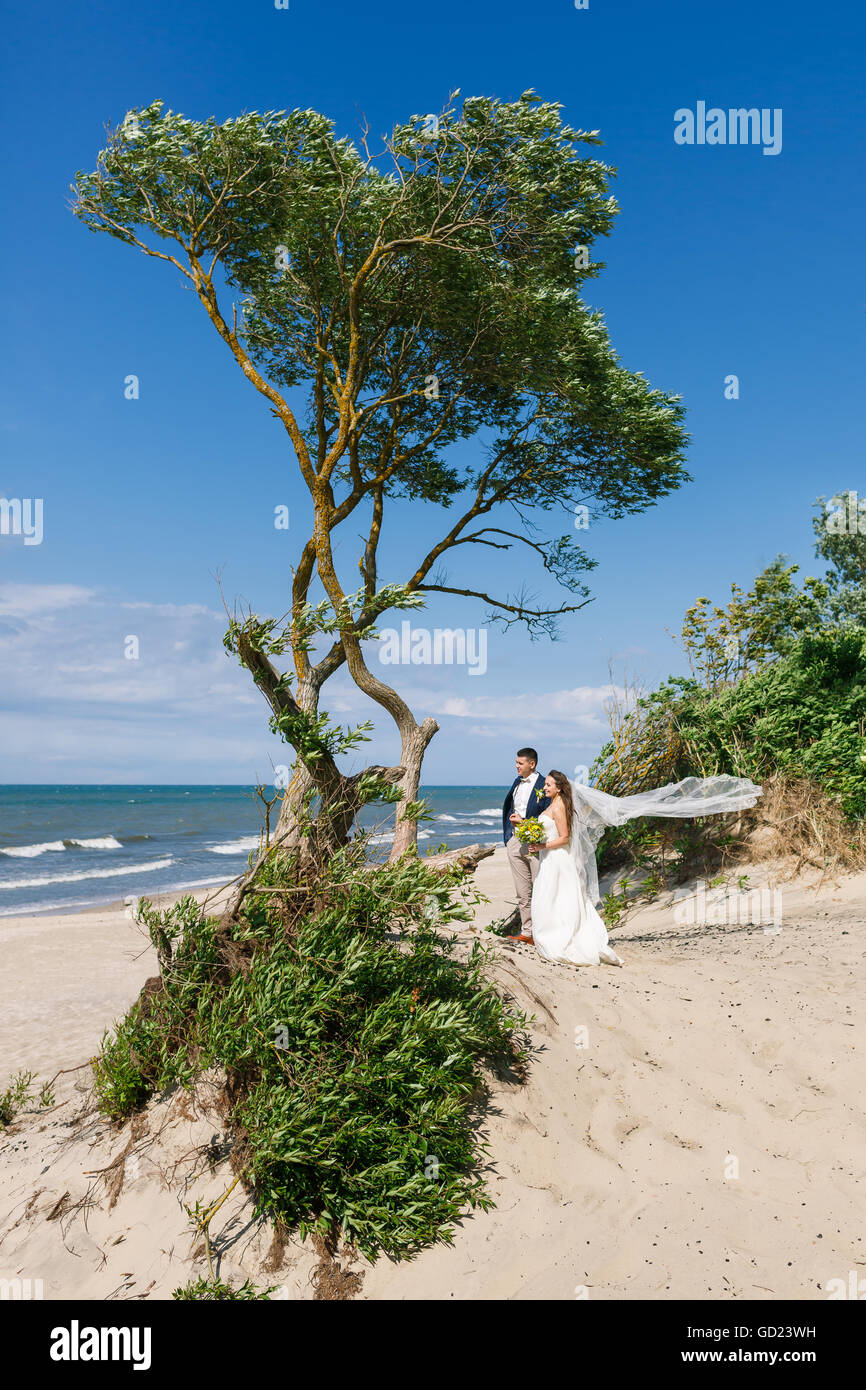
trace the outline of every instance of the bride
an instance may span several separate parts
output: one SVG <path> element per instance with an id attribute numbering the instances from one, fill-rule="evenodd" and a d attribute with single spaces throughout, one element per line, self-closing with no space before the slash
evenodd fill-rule
<path id="1" fill-rule="evenodd" d="M 539 853 L 539 869 L 532 891 L 533 935 L 517 938 L 534 943 L 540 955 L 549 962 L 582 965 L 610 964 L 620 966 L 624 963 L 610 945 L 607 930 L 595 906 L 600 896 L 594 850 L 605 829 L 643 815 L 686 818 L 728 813 L 754 806 L 762 790 L 750 780 L 723 774 L 707 778 L 690 777 L 657 789 L 618 798 L 576 782 L 572 784 L 563 772 L 553 770 L 545 779 L 544 794 L 551 800 L 548 809 L 537 818 L 545 831 L 545 845 L 530 845 L 530 852 Z"/>

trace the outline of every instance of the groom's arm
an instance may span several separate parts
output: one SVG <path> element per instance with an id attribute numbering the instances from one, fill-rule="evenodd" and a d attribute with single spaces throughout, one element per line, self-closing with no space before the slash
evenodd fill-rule
<path id="1" fill-rule="evenodd" d="M 503 840 L 506 845 L 513 832 L 513 827 L 510 821 L 510 816 L 513 812 L 513 794 L 516 783 L 508 790 L 503 804 L 502 819 Z"/>

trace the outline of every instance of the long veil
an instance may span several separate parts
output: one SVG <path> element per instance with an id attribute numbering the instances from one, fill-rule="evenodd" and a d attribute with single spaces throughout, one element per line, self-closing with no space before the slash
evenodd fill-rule
<path id="1" fill-rule="evenodd" d="M 761 787 L 746 779 L 727 774 L 720 774 L 707 778 L 689 777 L 662 787 L 622 797 L 616 797 L 578 782 L 571 783 L 575 810 L 572 832 L 571 849 L 585 893 L 594 905 L 600 898 L 595 850 L 605 830 L 642 816 L 689 818 L 736 812 L 754 806 L 762 791 Z"/>

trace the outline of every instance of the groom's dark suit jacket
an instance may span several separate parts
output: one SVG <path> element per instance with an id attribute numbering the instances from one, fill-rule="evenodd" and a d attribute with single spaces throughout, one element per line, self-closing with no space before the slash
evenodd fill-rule
<path id="1" fill-rule="evenodd" d="M 550 802 L 543 792 L 544 778 L 536 772 L 534 776 L 534 781 L 530 786 L 530 793 L 526 811 L 526 818 L 536 818 L 549 806 Z M 513 811 L 513 793 L 521 781 L 520 777 L 516 777 L 506 796 L 502 812 L 504 844 L 507 844 L 515 831 L 508 818 Z"/>

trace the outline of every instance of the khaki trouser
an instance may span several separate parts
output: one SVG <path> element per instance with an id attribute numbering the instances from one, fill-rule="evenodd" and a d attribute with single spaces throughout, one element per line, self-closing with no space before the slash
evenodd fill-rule
<path id="1" fill-rule="evenodd" d="M 532 934 L 531 903 L 532 884 L 537 874 L 539 866 L 538 853 L 530 855 L 528 850 L 520 841 L 516 835 L 512 835 L 505 846 L 517 898 L 517 904 L 520 914 L 523 934 Z"/>

